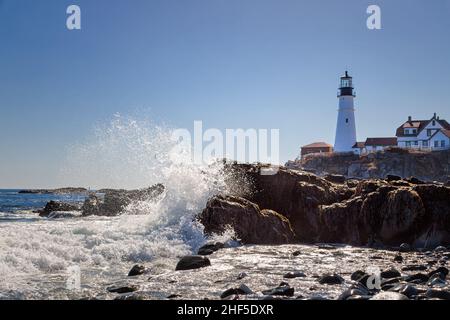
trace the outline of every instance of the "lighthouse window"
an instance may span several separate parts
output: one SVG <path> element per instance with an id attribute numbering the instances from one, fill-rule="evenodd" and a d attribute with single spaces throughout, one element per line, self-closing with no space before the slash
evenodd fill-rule
<path id="1" fill-rule="evenodd" d="M 346 123 L 350 122 L 349 121 L 348 117 L 346 120 Z"/>

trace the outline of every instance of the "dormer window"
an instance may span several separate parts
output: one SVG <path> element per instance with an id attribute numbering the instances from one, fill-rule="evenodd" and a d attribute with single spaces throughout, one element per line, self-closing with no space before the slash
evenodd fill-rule
<path id="1" fill-rule="evenodd" d="M 407 136 L 409 133 L 409 129 L 405 129 L 404 132 Z"/>
<path id="2" fill-rule="evenodd" d="M 432 126 L 436 126 L 436 121 L 434 119 L 432 122 Z"/>

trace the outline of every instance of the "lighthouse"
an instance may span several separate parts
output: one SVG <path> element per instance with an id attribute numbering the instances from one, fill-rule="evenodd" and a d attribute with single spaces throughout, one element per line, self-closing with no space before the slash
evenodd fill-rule
<path id="1" fill-rule="evenodd" d="M 352 81 L 352 77 L 348 75 L 347 70 L 344 76 L 340 80 L 340 85 L 338 94 L 339 104 L 337 124 L 335 140 L 334 151 L 337 152 L 353 152 L 352 148 L 356 142 L 356 131 L 354 111 L 354 102 L 355 94 Z"/>

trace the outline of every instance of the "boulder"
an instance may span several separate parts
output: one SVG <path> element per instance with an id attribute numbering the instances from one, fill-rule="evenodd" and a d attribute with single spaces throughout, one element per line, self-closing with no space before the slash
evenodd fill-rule
<path id="1" fill-rule="evenodd" d="M 48 217 L 51 213 L 56 212 L 80 211 L 80 207 L 78 205 L 74 204 L 55 201 L 49 201 L 46 205 L 42 210 L 37 211 L 41 217 Z"/>
<path id="2" fill-rule="evenodd" d="M 409 300 L 408 297 L 403 294 L 395 292 L 391 292 L 387 291 L 389 292 L 381 292 L 372 297 L 370 300 Z"/>
<path id="3" fill-rule="evenodd" d="M 334 275 L 325 275 L 320 278 L 318 280 L 320 284 L 335 285 L 344 283 L 344 279 L 340 276 L 336 274 L 332 274 Z"/>
<path id="4" fill-rule="evenodd" d="M 140 275 L 144 274 L 146 270 L 145 266 L 141 265 L 134 265 L 130 271 L 129 271 L 128 275 L 129 277 L 134 276 Z"/>
<path id="5" fill-rule="evenodd" d="M 199 255 L 210 255 L 215 252 L 223 248 L 224 248 L 225 245 L 223 243 L 219 242 L 214 242 L 216 243 L 210 243 L 206 244 L 200 248 L 199 249 L 197 253 Z"/>
<path id="6" fill-rule="evenodd" d="M 285 244 L 295 242 L 295 234 L 288 219 L 273 210 L 261 210 L 258 205 L 250 201 L 240 197 L 219 195 L 214 197 L 208 201 L 207 206 L 199 216 L 199 220 L 205 227 L 206 234 L 223 233 L 228 226 L 231 226 L 235 232 L 237 237 L 245 244 Z"/>
<path id="7" fill-rule="evenodd" d="M 180 259 L 177 265 L 175 270 L 177 271 L 186 270 L 196 269 L 206 267 L 211 265 L 210 260 L 204 256 L 200 256 L 196 255 L 198 256 L 185 256 Z"/>
<path id="8" fill-rule="evenodd" d="M 156 199 L 164 192 L 164 186 L 160 184 L 157 184 L 149 188 L 138 190 L 122 190 L 106 189 L 102 190 L 96 194 L 91 193 L 85 201 L 82 207 L 83 216 L 95 215 L 104 216 L 116 216 L 122 214 L 125 208 L 134 201 L 146 201 Z M 98 195 L 103 193 L 103 196 Z"/>

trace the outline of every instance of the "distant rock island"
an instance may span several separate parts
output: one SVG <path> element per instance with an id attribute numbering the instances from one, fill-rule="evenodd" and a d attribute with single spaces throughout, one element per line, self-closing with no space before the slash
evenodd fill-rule
<path id="1" fill-rule="evenodd" d="M 89 190 L 85 188 L 79 187 L 64 187 L 66 188 L 50 189 L 27 189 L 21 190 L 17 193 L 24 194 L 78 194 L 76 193 L 84 194 L 88 192 Z"/>

